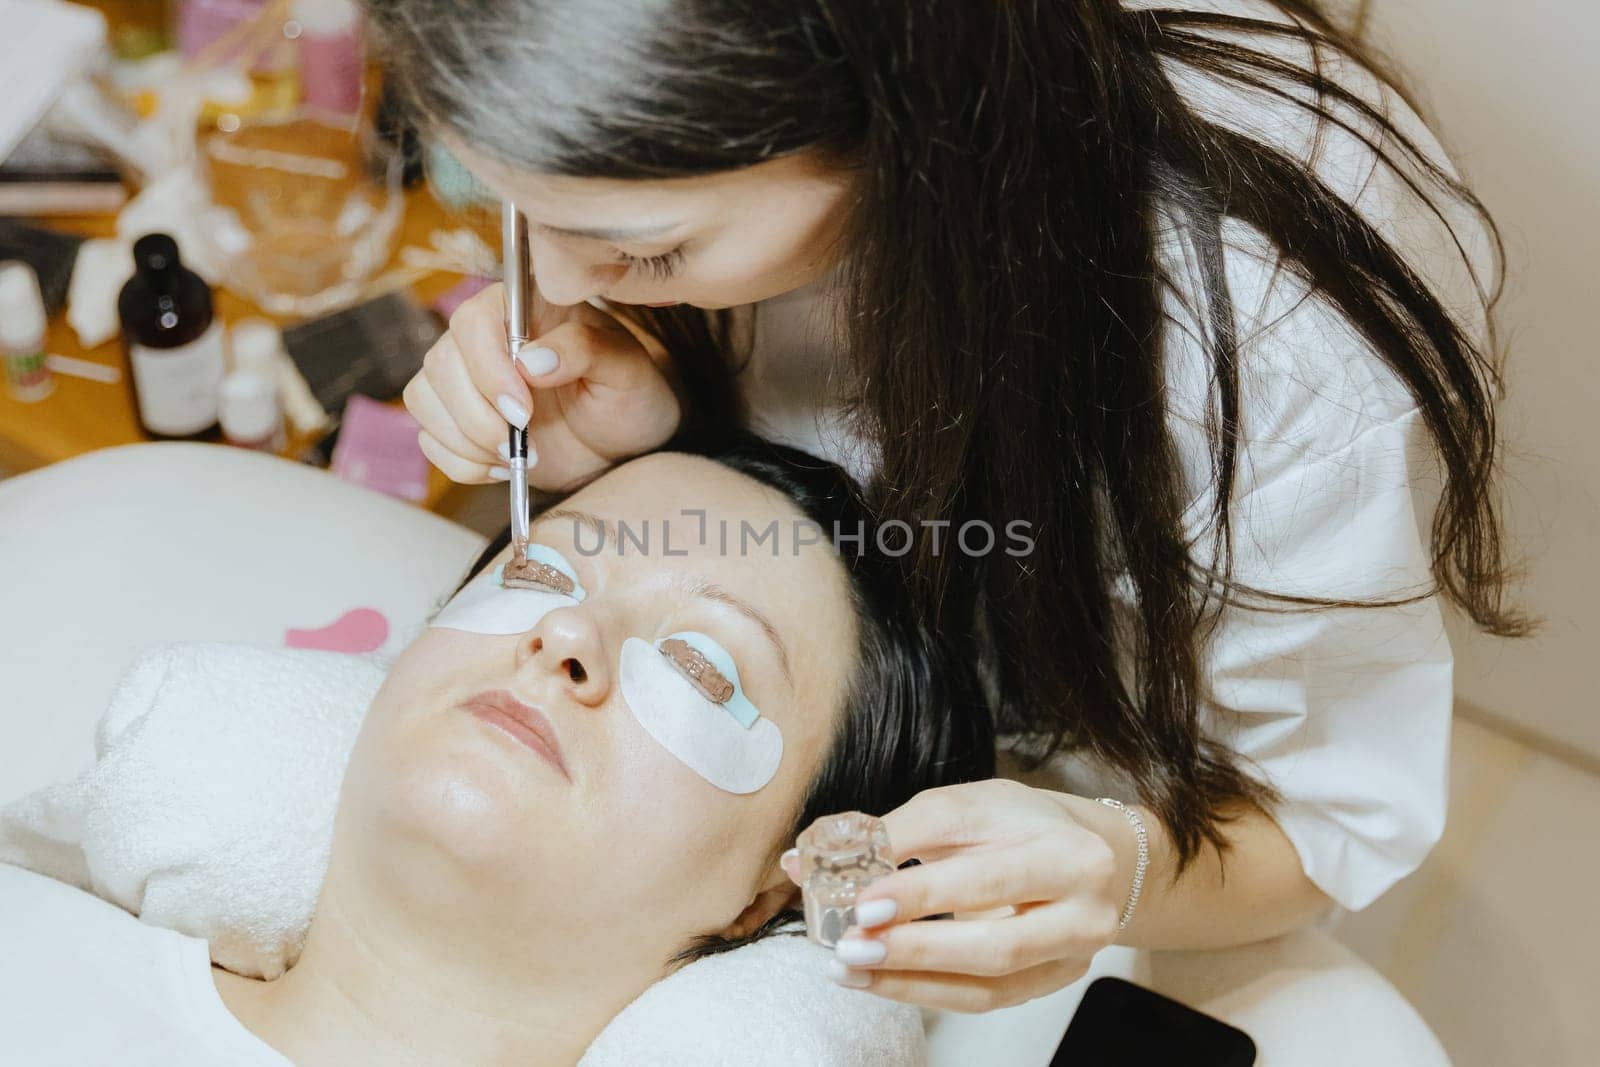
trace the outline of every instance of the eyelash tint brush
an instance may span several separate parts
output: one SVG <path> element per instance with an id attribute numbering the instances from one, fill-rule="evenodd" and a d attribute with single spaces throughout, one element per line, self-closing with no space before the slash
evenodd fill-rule
<path id="1" fill-rule="evenodd" d="M 505 202 L 502 209 L 502 247 L 507 339 L 510 357 L 515 361 L 522 347 L 532 342 L 533 316 L 527 220 L 513 204 Z M 529 510 L 527 480 L 528 458 L 528 431 L 509 425 L 509 458 L 510 524 L 514 559 L 521 560 L 525 557 L 529 533 Z"/>

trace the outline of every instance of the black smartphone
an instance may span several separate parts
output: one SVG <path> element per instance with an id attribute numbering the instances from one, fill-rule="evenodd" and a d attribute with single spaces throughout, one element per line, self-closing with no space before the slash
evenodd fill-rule
<path id="1" fill-rule="evenodd" d="M 1240 1030 L 1161 995 L 1121 979 L 1108 977 L 1096 980 L 1088 988 L 1051 1062 L 1051 1067 L 1152 1067 L 1171 1064 L 1187 1067 L 1250 1067 L 1256 1060 L 1256 1048 L 1250 1037 Z"/>

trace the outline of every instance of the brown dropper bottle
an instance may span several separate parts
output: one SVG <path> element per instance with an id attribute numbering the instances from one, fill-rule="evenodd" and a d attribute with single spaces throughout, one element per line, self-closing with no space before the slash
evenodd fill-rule
<path id="1" fill-rule="evenodd" d="M 224 370 L 224 337 L 221 323 L 215 319 L 212 294 L 206 282 L 183 265 L 174 238 L 158 233 L 141 237 L 133 246 L 135 272 L 120 292 L 118 307 L 139 421 L 148 436 L 167 439 L 215 436 L 218 418 L 219 389 Z"/>

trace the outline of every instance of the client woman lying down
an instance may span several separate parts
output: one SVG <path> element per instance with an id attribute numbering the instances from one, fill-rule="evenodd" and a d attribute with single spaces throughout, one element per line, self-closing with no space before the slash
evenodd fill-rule
<path id="1" fill-rule="evenodd" d="M 839 470 L 779 447 L 749 441 L 709 457 L 661 453 L 622 464 L 535 518 L 528 563 L 508 565 L 503 551 L 473 578 L 396 661 L 366 716 L 344 777 L 326 880 L 299 962 L 270 983 L 213 971 L 200 953 L 178 951 L 178 936 L 115 916 L 117 944 L 105 943 L 102 901 L 0 916 L 0 945 L 89 956 L 71 942 L 97 936 L 91 956 L 119 978 L 90 1004 L 70 982 L 22 982 L 0 1007 L 0 1059 L 21 1063 L 143 1062 L 141 1048 L 189 1048 L 193 1064 L 572 1064 L 621 1008 L 684 961 L 774 932 L 795 895 L 777 860 L 812 818 L 838 810 L 887 811 L 927 787 L 992 774 L 992 740 L 965 657 L 945 653 L 913 620 L 888 562 L 817 535 L 864 521 Z M 13 954 L 0 967 L 48 970 Z M 170 1010 L 145 1011 L 154 995 Z"/>

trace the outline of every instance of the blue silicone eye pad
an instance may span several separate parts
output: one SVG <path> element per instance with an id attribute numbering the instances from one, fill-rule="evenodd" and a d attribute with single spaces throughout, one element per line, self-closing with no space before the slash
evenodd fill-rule
<path id="1" fill-rule="evenodd" d="M 705 688 L 697 683 L 697 688 L 710 699 L 726 709 L 740 725 L 747 729 L 751 728 L 759 717 L 759 712 L 744 693 L 733 658 L 721 645 L 707 635 L 694 631 L 681 631 L 669 635 L 655 644 L 678 670 L 695 682 L 695 676 L 669 654 L 670 642 L 681 642 L 696 652 L 732 686 L 732 693 L 722 698 L 705 692 Z"/>

